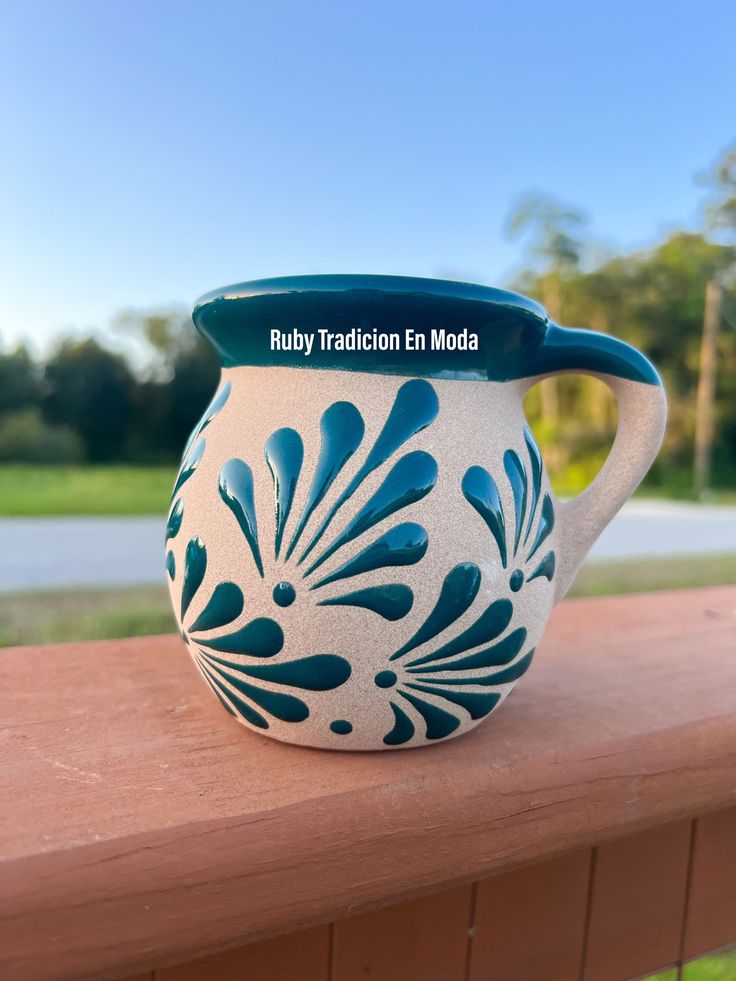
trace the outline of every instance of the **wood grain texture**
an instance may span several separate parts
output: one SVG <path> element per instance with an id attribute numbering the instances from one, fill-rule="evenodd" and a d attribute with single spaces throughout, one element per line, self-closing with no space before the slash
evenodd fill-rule
<path id="1" fill-rule="evenodd" d="M 332 981 L 465 981 L 471 910 L 472 887 L 468 885 L 347 919 L 334 925 Z"/>
<path id="2" fill-rule="evenodd" d="M 595 854 L 583 981 L 615 981 L 642 976 L 674 965 L 678 962 L 684 920 L 692 821 L 683 821 L 602 845 Z"/>
<path id="3" fill-rule="evenodd" d="M 463 738 L 424 750 L 359 756 L 299 749 L 249 734 L 227 718 L 195 674 L 176 636 L 11 650 L 0 653 L 0 795 L 0 975 L 22 979 L 118 977 L 322 923 L 658 825 L 736 804 L 736 688 L 733 681 L 736 589 L 719 589 L 567 602 L 556 609 L 532 670 L 496 716 Z"/>
<path id="4" fill-rule="evenodd" d="M 591 849 L 583 849 L 563 856 L 494 876 L 478 884 L 470 959 L 469 981 L 516 981 L 543 977 L 545 981 L 569 981 L 580 977 L 592 855 Z"/>
<path id="5" fill-rule="evenodd" d="M 330 926 L 323 926 L 252 944 L 229 951 L 157 971 L 155 981 L 332 981 L 329 975 L 330 965 Z"/>
<path id="6" fill-rule="evenodd" d="M 722 812 L 700 818 L 696 825 L 684 947 L 684 958 L 695 957 L 724 946 L 736 943 L 736 806 Z"/>

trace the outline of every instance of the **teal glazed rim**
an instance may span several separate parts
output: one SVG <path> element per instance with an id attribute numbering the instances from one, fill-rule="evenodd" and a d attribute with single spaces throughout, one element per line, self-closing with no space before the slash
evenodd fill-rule
<path id="1" fill-rule="evenodd" d="M 266 366 L 355 371 L 464 380 L 506 381 L 565 371 L 602 373 L 654 385 L 662 385 L 657 372 L 645 356 L 621 340 L 592 331 L 561 327 L 551 321 L 541 305 L 521 295 L 497 288 L 460 282 L 400 276 L 338 274 L 270 278 L 241 283 L 211 291 L 195 301 L 192 318 L 198 330 L 215 347 L 223 367 Z M 403 335 L 408 328 L 425 338 L 423 350 L 407 350 L 403 342 L 397 349 L 348 350 L 322 349 L 316 339 L 319 330 L 345 336 L 355 332 Z M 271 349 L 272 330 L 316 335 L 312 352 Z M 477 351 L 461 347 L 464 333 L 478 335 Z M 437 331 L 444 335 L 445 347 L 432 346 Z M 461 345 L 448 342 L 448 335 L 455 335 Z"/>

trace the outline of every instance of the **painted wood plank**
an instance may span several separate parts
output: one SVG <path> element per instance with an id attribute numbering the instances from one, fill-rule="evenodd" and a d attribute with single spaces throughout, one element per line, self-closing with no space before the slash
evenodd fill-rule
<path id="1" fill-rule="evenodd" d="M 591 868 L 591 849 L 585 849 L 495 876 L 478 883 L 470 961 L 469 981 L 518 981 L 522 979 L 543 978 L 547 981 L 570 981 L 580 976 Z"/>
<path id="2" fill-rule="evenodd" d="M 326 925 L 245 946 L 168 968 L 159 969 L 156 973 L 156 981 L 238 981 L 329 981 L 330 937 L 330 927 Z"/>
<path id="3" fill-rule="evenodd" d="M 164 637 L 10 650 L 0 653 L 0 908 L 0 976 L 41 981 L 47 977 L 117 977 L 314 925 L 479 878 L 660 824 L 736 804 L 736 686 L 732 685 L 736 590 L 728 588 L 564 603 L 555 612 L 531 670 L 499 713 L 465 737 L 419 752 L 354 755 L 319 752 L 281 745 L 245 731 L 227 718 L 197 677 L 177 637 Z"/>
<path id="4" fill-rule="evenodd" d="M 602 845 L 595 854 L 583 981 L 618 981 L 641 976 L 675 965 L 679 956 L 684 919 L 692 821 L 683 821 Z"/>
<path id="5" fill-rule="evenodd" d="M 685 958 L 694 957 L 736 942 L 736 807 L 697 819 L 684 948 Z"/>
<path id="6" fill-rule="evenodd" d="M 469 938 L 472 887 L 468 885 L 340 921 L 334 927 L 332 981 L 465 981 Z"/>

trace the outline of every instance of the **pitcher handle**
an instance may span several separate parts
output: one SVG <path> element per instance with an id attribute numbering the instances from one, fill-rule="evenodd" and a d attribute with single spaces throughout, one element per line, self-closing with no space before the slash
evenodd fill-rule
<path id="1" fill-rule="evenodd" d="M 613 445 L 603 467 L 588 487 L 570 501 L 558 504 L 560 543 L 555 603 L 564 596 L 589 549 L 640 483 L 657 455 L 664 435 L 667 413 L 666 398 L 662 382 L 655 368 L 642 353 L 619 339 L 592 331 L 568 328 L 550 324 L 535 362 L 535 377 L 529 381 L 528 389 L 543 378 L 565 373 L 581 373 L 600 379 L 613 393 L 618 405 L 618 425 Z"/>

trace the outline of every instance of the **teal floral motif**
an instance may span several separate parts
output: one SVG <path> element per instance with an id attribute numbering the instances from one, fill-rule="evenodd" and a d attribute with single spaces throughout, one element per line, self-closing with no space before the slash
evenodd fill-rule
<path id="1" fill-rule="evenodd" d="M 527 583 L 540 578 L 552 581 L 555 571 L 555 554 L 553 550 L 541 555 L 543 545 L 553 530 L 555 520 L 553 502 L 548 492 L 541 496 L 542 465 L 541 455 L 529 429 L 524 429 L 524 440 L 528 457 L 528 468 L 515 450 L 508 449 L 504 455 L 504 469 L 514 500 L 514 514 L 511 518 L 505 514 L 497 483 L 484 467 L 473 466 L 468 469 L 462 481 L 462 490 L 465 497 L 483 519 L 496 543 L 503 568 L 514 567 L 509 580 L 510 589 L 516 593 Z"/>
<path id="2" fill-rule="evenodd" d="M 378 688 L 392 691 L 390 702 L 395 724 L 382 740 L 389 746 L 403 745 L 415 736 L 417 714 L 423 721 L 425 739 L 436 740 L 450 736 L 462 723 L 456 709 L 461 708 L 475 721 L 489 714 L 501 700 L 500 687 L 519 679 L 527 670 L 534 656 L 534 648 L 523 653 L 527 640 L 527 629 L 520 627 L 509 631 L 514 609 L 512 599 L 504 597 L 491 601 L 465 629 L 448 641 L 437 643 L 437 639 L 473 607 L 481 585 L 481 571 L 473 562 L 456 564 L 445 577 L 436 603 L 418 630 L 389 659 L 394 670 L 380 670 L 373 679 Z M 506 450 L 503 463 L 513 500 L 513 515 L 506 514 L 497 483 L 485 467 L 470 466 L 462 481 L 462 493 L 483 520 L 489 530 L 504 569 L 514 566 L 509 579 L 510 592 L 517 593 L 525 584 L 541 578 L 551 581 L 555 571 L 555 554 L 550 550 L 540 559 L 542 547 L 554 528 L 554 509 L 550 494 L 541 495 L 542 460 L 529 429 L 523 431 L 528 460 L 526 464 L 515 450 Z"/>
<path id="3" fill-rule="evenodd" d="M 275 530 L 273 557 L 293 569 L 292 579 L 300 578 L 306 592 L 317 591 L 330 584 L 350 579 L 366 572 L 415 564 L 423 558 L 429 544 L 425 529 L 415 522 L 401 522 L 387 529 L 328 572 L 322 567 L 348 546 L 355 545 L 377 525 L 429 494 L 436 484 L 438 471 L 435 459 L 419 449 L 400 456 L 370 498 L 340 533 L 329 541 L 329 529 L 335 517 L 373 471 L 391 458 L 407 441 L 435 420 L 439 406 L 434 388 L 425 380 L 411 380 L 401 385 L 385 423 L 361 466 L 318 523 L 305 546 L 302 540 L 312 517 L 316 518 L 322 501 L 364 439 L 365 425 L 359 410 L 350 402 L 335 402 L 324 411 L 320 423 L 321 448 L 307 497 L 290 537 L 287 532 L 304 460 L 304 447 L 300 434 L 292 428 L 277 429 L 268 439 L 263 452 L 274 486 Z M 247 461 L 233 457 L 220 469 L 218 494 L 237 522 L 258 575 L 264 579 L 264 552 L 259 531 L 253 472 Z M 408 614 L 414 601 L 411 589 L 400 582 L 354 590 L 325 600 L 317 600 L 317 605 L 363 607 L 390 621 Z M 293 604 L 299 590 L 285 578 L 273 588 L 273 602 L 282 607 Z"/>
<path id="4" fill-rule="evenodd" d="M 222 409 L 228 400 L 231 390 L 230 382 L 226 382 L 216 393 L 189 437 L 183 453 L 183 460 L 170 498 L 175 502 L 172 508 L 172 514 L 179 501 L 175 500 L 182 487 L 195 473 L 204 454 L 206 442 L 202 434 Z"/>
<path id="5" fill-rule="evenodd" d="M 310 716 L 309 705 L 297 695 L 272 689 L 270 685 L 293 688 L 301 692 L 333 690 L 346 682 L 352 673 L 347 659 L 331 654 L 320 654 L 272 664 L 244 664 L 220 655 L 231 654 L 266 660 L 275 657 L 283 648 L 284 636 L 280 625 L 270 618 L 262 617 L 251 620 L 235 630 L 230 629 L 243 612 L 245 603 L 241 588 L 232 582 L 219 582 L 194 620 L 189 618 L 190 607 L 196 603 L 207 570 L 207 549 L 201 538 L 193 537 L 186 546 L 181 601 L 181 618 L 184 638 L 193 648 L 195 661 L 206 682 L 227 711 L 261 729 L 270 728 L 269 716 L 284 722 L 302 722 Z"/>
<path id="6" fill-rule="evenodd" d="M 478 720 L 489 714 L 502 698 L 499 691 L 487 691 L 518 679 L 527 670 L 534 653 L 533 649 L 518 658 L 526 642 L 527 632 L 524 627 L 505 633 L 512 619 L 513 603 L 505 598 L 493 601 L 463 630 L 451 640 L 438 644 L 437 639 L 473 606 L 480 587 L 481 571 L 474 563 L 462 563 L 453 567 L 445 578 L 436 602 L 428 616 L 411 638 L 390 656 L 393 670 L 380 670 L 373 679 L 377 687 L 393 691 L 389 703 L 394 715 L 394 726 L 384 737 L 384 744 L 391 746 L 401 745 L 412 739 L 416 731 L 415 721 L 408 710 L 412 709 L 423 719 L 425 739 L 436 740 L 449 736 L 461 725 L 461 719 L 456 713 L 458 707 L 465 710 L 472 720 Z M 438 699 L 444 700 L 445 708 L 437 704 Z"/>
<path id="7" fill-rule="evenodd" d="M 183 520 L 183 499 L 177 496 L 186 482 L 194 475 L 202 459 L 205 449 L 205 440 L 200 436 L 229 399 L 231 387 L 228 381 L 216 394 L 205 411 L 202 417 L 190 436 L 185 448 L 182 463 L 171 496 L 172 503 L 167 520 L 165 539 L 167 544 L 179 534 Z M 173 553 L 169 551 L 166 558 L 167 571 L 172 581 L 175 577 L 175 561 Z"/>
<path id="8" fill-rule="evenodd" d="M 298 496 L 306 456 L 301 435 L 289 426 L 275 430 L 265 442 L 261 466 L 266 466 L 272 481 L 273 541 L 264 541 L 260 529 L 256 483 L 250 462 L 236 457 L 224 463 L 217 478 L 219 501 L 229 512 L 255 576 L 264 581 L 276 562 L 277 575 L 268 586 L 274 614 L 242 620 L 247 602 L 240 585 L 219 581 L 202 597 L 207 568 L 207 545 L 196 535 L 188 541 L 179 570 L 170 551 L 169 575 L 180 580 L 180 620 L 197 665 L 213 693 L 233 716 L 265 730 L 278 721 L 296 724 L 310 718 L 310 693 L 332 691 L 347 683 L 352 673 L 350 661 L 338 654 L 321 652 L 291 660 L 279 660 L 286 641 L 280 620 L 285 609 L 308 598 L 311 605 L 333 608 L 352 606 L 394 622 L 403 619 L 414 605 L 412 588 L 400 581 L 368 586 L 348 582 L 370 571 L 397 569 L 420 562 L 428 548 L 428 535 L 420 523 L 399 519 L 400 511 L 424 499 L 435 487 L 439 471 L 434 456 L 421 449 L 398 453 L 412 437 L 434 421 L 439 407 L 434 387 L 420 378 L 402 384 L 383 426 L 361 464 L 325 510 L 322 503 L 364 441 L 365 423 L 355 404 L 335 401 L 320 419 L 320 450 L 309 486 Z M 441 740 L 455 733 L 466 720 L 478 721 L 494 710 L 508 685 L 524 675 L 534 656 L 525 627 L 512 627 L 515 593 L 537 579 L 553 580 L 556 555 L 545 547 L 554 528 L 554 507 L 551 495 L 542 491 L 542 461 L 529 429 L 525 429 L 523 453 L 510 449 L 503 456 L 502 487 L 484 466 L 470 466 L 461 482 L 462 495 L 482 520 L 508 579 L 508 593 L 480 606 L 481 568 L 473 562 L 460 562 L 450 569 L 426 618 L 377 670 L 372 681 L 393 714 L 393 723 L 382 739 L 387 746 L 401 746 L 415 739 Z M 331 530 L 336 517 L 373 471 L 389 462 L 381 481 L 336 534 Z M 216 398 L 191 442 L 178 483 L 180 489 L 204 452 L 202 430 L 225 400 Z M 180 496 L 173 503 L 167 525 L 167 540 L 177 538 L 183 524 L 184 504 Z M 341 739 L 353 732 L 353 720 L 336 718 L 329 723 L 330 732 Z M 323 597 L 321 591 L 328 585 L 345 583 L 346 589 Z"/>
<path id="9" fill-rule="evenodd" d="M 337 535 L 329 535 L 333 520 L 368 477 L 436 418 L 439 406 L 434 388 L 425 380 L 412 380 L 401 385 L 385 422 L 363 462 L 325 514 L 318 514 L 326 495 L 363 441 L 366 428 L 359 410 L 350 402 L 335 402 L 321 415 L 319 456 L 301 513 L 293 513 L 305 455 L 301 436 L 295 429 L 283 427 L 271 434 L 264 446 L 265 463 L 272 478 L 275 527 L 272 556 L 292 582 L 280 577 L 271 590 L 275 616 L 258 617 L 238 625 L 246 601 L 241 588 L 232 582 L 219 582 L 195 618 L 189 616 L 204 582 L 207 566 L 206 545 L 196 536 L 188 542 L 183 566 L 180 619 L 197 664 L 210 688 L 230 713 L 260 728 L 269 727 L 269 716 L 285 722 L 301 722 L 309 717 L 308 698 L 269 688 L 270 684 L 308 691 L 330 691 L 345 683 L 351 675 L 351 664 L 339 655 L 318 653 L 295 660 L 267 663 L 284 649 L 285 637 L 277 613 L 298 600 L 299 591 L 319 606 L 354 606 L 393 622 L 407 615 L 415 601 L 412 590 L 400 581 L 354 589 L 323 599 L 317 597 L 324 587 L 374 570 L 398 568 L 420 562 L 429 547 L 426 530 L 414 521 L 399 521 L 371 538 L 373 528 L 429 494 L 437 481 L 438 467 L 432 455 L 418 449 L 399 456 L 370 497 Z M 256 574 L 263 580 L 270 543 L 263 543 L 259 528 L 255 481 L 250 463 L 235 457 L 221 466 L 217 487 L 221 502 L 231 513 Z M 201 427 L 193 436 L 177 484 L 179 489 L 201 457 Z M 167 534 L 175 538 L 183 522 L 183 502 L 178 497 L 170 513 Z M 334 719 L 330 730 L 341 737 L 353 731 L 351 722 Z"/>

